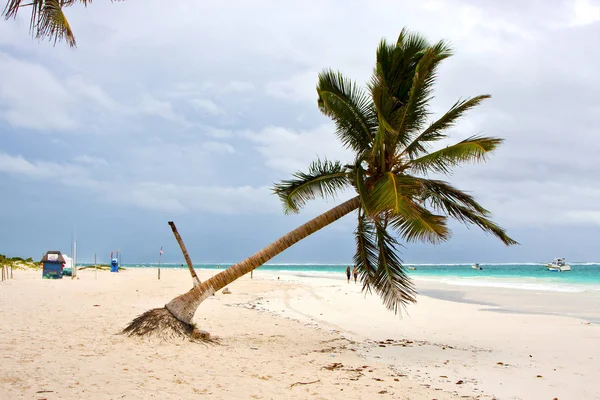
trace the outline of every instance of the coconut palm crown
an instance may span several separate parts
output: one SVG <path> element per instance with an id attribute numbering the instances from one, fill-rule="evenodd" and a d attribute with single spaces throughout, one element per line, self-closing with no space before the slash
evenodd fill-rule
<path id="1" fill-rule="evenodd" d="M 495 137 L 473 136 L 452 145 L 431 152 L 434 143 L 447 138 L 448 131 L 464 113 L 491 96 L 483 95 L 458 101 L 437 120 L 427 123 L 430 115 L 428 109 L 439 64 L 453 53 L 444 41 L 430 45 L 422 36 L 402 30 L 396 43 L 381 42 L 377 50 L 376 65 L 366 91 L 338 72 L 326 70 L 319 75 L 317 88 L 319 110 L 335 122 L 337 138 L 356 154 L 354 162 L 348 165 L 327 160 L 315 160 L 305 173 L 297 172 L 292 179 L 277 184 L 274 189 L 282 201 L 286 212 L 298 212 L 307 201 L 319 197 L 332 197 L 341 190 L 349 188 L 359 194 L 358 223 L 355 233 L 357 250 L 354 258 L 364 290 L 378 293 L 388 308 L 396 312 L 404 305 L 415 300 L 415 291 L 404 270 L 398 251 L 398 237 L 408 242 L 419 241 L 438 243 L 449 239 L 451 233 L 446 222 L 450 217 L 469 225 L 473 224 L 497 237 L 506 245 L 517 244 L 503 229 L 489 219 L 489 212 L 470 195 L 441 180 L 427 178 L 432 175 L 449 175 L 455 167 L 465 163 L 483 161 L 503 140 Z"/>
<path id="2" fill-rule="evenodd" d="M 20 10 L 26 8 L 31 12 L 30 25 L 30 31 L 33 36 L 38 39 L 48 39 L 56 44 L 58 41 L 65 40 L 72 47 L 76 47 L 76 42 L 74 34 L 68 21 L 63 11 L 66 8 L 78 3 L 83 4 L 85 7 L 93 1 L 91 0 L 8 0 L 2 14 L 6 19 L 15 18 Z M 121 1 L 119 0 L 110 0 L 113 1 Z"/>

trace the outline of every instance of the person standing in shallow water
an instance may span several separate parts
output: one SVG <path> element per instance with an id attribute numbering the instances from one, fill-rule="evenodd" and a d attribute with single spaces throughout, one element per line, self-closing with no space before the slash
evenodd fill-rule
<path id="1" fill-rule="evenodd" d="M 346 273 L 348 283 L 350 283 L 351 272 L 350 267 L 351 266 L 347 266 Z"/>
<path id="2" fill-rule="evenodd" d="M 358 270 L 356 266 L 355 265 L 352 271 L 352 272 L 354 279 L 355 285 L 357 282 Z"/>

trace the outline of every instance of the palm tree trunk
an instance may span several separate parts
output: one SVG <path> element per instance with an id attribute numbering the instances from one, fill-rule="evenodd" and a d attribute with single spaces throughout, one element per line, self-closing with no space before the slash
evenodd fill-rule
<path id="1" fill-rule="evenodd" d="M 173 221 L 169 221 L 168 224 L 169 224 L 178 243 L 179 244 L 187 264 L 189 270 L 193 280 L 193 286 L 195 287 L 201 284 L 201 282 L 198 277 L 194 269 L 190 258 L 183 241 L 177 230 L 177 229 Z"/>
<path id="2" fill-rule="evenodd" d="M 195 287 L 186 293 L 175 298 L 165 306 L 172 315 L 183 323 L 190 324 L 198 307 L 203 301 L 214 293 L 251 271 L 257 268 L 296 243 L 355 210 L 359 207 L 360 203 L 359 197 L 357 196 L 316 217 L 285 235 L 245 260 L 230 267 L 209 279 L 200 285 Z"/>

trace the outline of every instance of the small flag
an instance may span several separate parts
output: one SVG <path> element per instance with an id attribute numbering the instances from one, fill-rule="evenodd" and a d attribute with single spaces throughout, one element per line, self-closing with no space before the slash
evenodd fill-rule
<path id="1" fill-rule="evenodd" d="M 159 252 L 159 256 L 160 254 L 162 257 L 163 252 L 162 245 Z"/>

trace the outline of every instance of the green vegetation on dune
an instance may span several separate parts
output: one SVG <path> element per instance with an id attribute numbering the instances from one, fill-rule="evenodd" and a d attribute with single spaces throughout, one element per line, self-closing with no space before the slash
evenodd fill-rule
<path id="1" fill-rule="evenodd" d="M 31 257 L 26 259 L 21 257 L 8 257 L 4 254 L 0 254 L 0 265 L 4 265 L 10 267 L 14 269 L 31 269 L 38 270 L 42 268 L 41 263 L 34 261 Z M 92 265 L 80 266 L 76 268 L 79 270 L 94 269 L 96 266 L 98 270 L 105 270 L 109 271 L 111 267 L 109 264 L 97 264 L 97 266 Z M 119 267 L 120 272 L 121 271 L 126 269 L 122 267 Z"/>
<path id="2" fill-rule="evenodd" d="M 94 265 L 79 266 L 77 270 L 93 269 L 96 267 L 100 270 L 110 270 L 110 265 L 106 264 L 97 264 L 96 266 Z"/>
<path id="3" fill-rule="evenodd" d="M 8 257 L 4 254 L 0 254 L 0 265 L 10 266 L 15 269 L 40 269 L 41 267 L 38 262 L 34 262 L 31 257 L 25 259 L 21 257 Z"/>
<path id="4" fill-rule="evenodd" d="M 94 269 L 96 266 L 99 271 L 100 270 L 110 270 L 111 266 L 107 264 L 98 264 L 95 266 L 96 265 L 90 265 L 82 266 L 78 267 L 78 270 Z M 119 270 L 125 270 L 125 268 L 121 267 L 119 267 Z"/>

